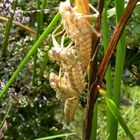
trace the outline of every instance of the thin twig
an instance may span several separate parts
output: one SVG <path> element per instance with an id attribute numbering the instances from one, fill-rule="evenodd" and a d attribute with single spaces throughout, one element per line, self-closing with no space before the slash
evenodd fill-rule
<path id="1" fill-rule="evenodd" d="M 21 28 L 33 34 L 37 34 L 35 31 L 28 27 L 24 25 L 17 21 L 12 21 L 13 24 L 20 27 Z M 0 20 L 3 21 L 7 22 L 8 20 L 9 19 L 1 16 L 0 15 Z"/>

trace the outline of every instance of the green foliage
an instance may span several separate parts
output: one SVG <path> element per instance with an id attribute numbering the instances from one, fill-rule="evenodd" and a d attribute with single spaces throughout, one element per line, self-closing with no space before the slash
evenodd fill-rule
<path id="1" fill-rule="evenodd" d="M 63 137 L 67 137 L 75 134 L 76 133 L 70 133 L 66 134 L 63 134 L 52 136 L 42 138 L 36 139 L 34 140 L 46 140 L 59 138 Z"/>
<path id="2" fill-rule="evenodd" d="M 0 97 L 0 131 L 6 123 L 8 127 L 7 130 L 3 133 L 6 140 L 13 139 L 19 140 L 30 139 L 28 140 L 37 139 L 64 139 L 67 134 L 66 139 L 70 140 L 72 139 L 81 140 L 84 117 L 84 112 L 85 108 L 81 107 L 78 109 L 75 120 L 70 126 L 65 126 L 64 122 L 62 106 L 55 96 L 54 92 L 50 87 L 48 78 L 50 71 L 58 71 L 58 66 L 54 61 L 49 58 L 48 53 L 49 49 L 52 47 L 51 32 L 55 29 L 60 18 L 60 14 L 56 14 L 59 2 L 58 0 L 52 1 L 47 1 L 47 6 L 48 7 L 43 6 L 43 0 L 40 0 L 40 6 L 42 8 L 40 19 L 38 19 L 38 23 L 41 23 L 40 31 L 40 37 L 38 36 L 35 40 L 35 35 L 32 35 L 13 25 L 9 25 L 10 30 L 9 35 L 5 36 L 9 38 L 8 48 L 7 59 L 4 63 L 2 56 L 0 59 L 0 88 L 1 92 Z M 126 27 L 126 42 L 127 44 L 125 62 L 125 68 L 121 71 L 122 75 L 119 80 L 122 88 L 119 87 L 120 93 L 120 109 L 118 110 L 112 100 L 106 98 L 107 106 L 103 97 L 98 98 L 98 108 L 95 108 L 96 120 L 93 124 L 93 139 L 96 134 L 96 139 L 108 139 L 106 128 L 110 125 L 105 122 L 110 121 L 109 115 L 106 115 L 106 106 L 115 118 L 119 122 L 118 135 L 118 139 L 125 139 L 126 136 L 123 130 L 134 140 L 133 136 L 138 137 L 140 128 L 139 124 L 140 108 L 139 110 L 140 102 L 140 89 L 138 85 L 140 84 L 140 56 L 139 47 L 140 33 L 139 29 L 140 17 L 140 7 L 138 4 Z M 100 44 L 107 48 L 108 42 L 114 29 L 115 21 L 114 19 L 115 11 L 114 1 L 107 1 L 106 13 L 108 10 L 108 15 L 109 19 L 107 19 L 107 12 L 103 17 L 103 43 Z M 30 21 L 25 24 L 35 30 L 38 26 L 37 22 L 38 9 L 36 6 L 36 1 L 22 0 L 17 7 L 23 11 L 23 16 L 30 16 Z M 115 53 L 105 79 L 106 89 L 109 98 L 112 94 L 114 89 L 112 85 L 112 80 L 114 83 L 114 74 L 115 60 L 114 62 Z M 33 60 L 32 56 L 38 49 L 36 65 L 36 86 L 32 85 Z M 2 47 L 4 38 L 5 24 L 0 22 L 0 50 L 2 50 Z M 85 97 L 81 97 L 81 104 L 86 107 L 86 92 Z M 99 51 L 99 64 L 100 62 L 104 51 L 102 47 Z M 120 62 L 124 59 L 119 56 Z M 47 8 L 46 12 L 43 7 Z M 0 51 L 0 55 L 2 55 L 2 51 Z M 96 6 L 97 1 L 94 1 Z M 98 110 L 98 115 L 96 114 Z"/>
<path id="3" fill-rule="evenodd" d="M 7 51 L 8 43 L 9 35 L 12 23 L 14 15 L 18 1 L 16 0 L 14 0 L 12 4 L 13 10 L 14 11 L 10 13 L 10 16 L 6 25 L 5 34 L 3 45 L 2 52 L 2 56 L 5 57 L 6 60 Z"/>
<path id="4" fill-rule="evenodd" d="M 26 56 L 22 61 L 20 65 L 19 66 L 10 79 L 0 94 L 0 98 L 2 98 L 2 97 L 5 93 L 16 78 L 19 73 L 25 65 L 25 63 L 26 65 L 32 55 L 34 54 L 32 53 L 36 53 L 35 52 L 45 38 L 50 32 L 53 27 L 59 19 L 60 17 L 59 13 L 58 13 L 46 29 L 39 38 L 31 49 Z"/>
<path id="5" fill-rule="evenodd" d="M 140 27 L 139 23 L 140 19 L 139 15 L 140 13 L 140 5 L 137 5 L 137 6 L 134 11 L 131 17 L 131 18 L 128 23 L 129 26 L 127 26 L 127 42 L 129 46 L 133 49 L 134 47 L 138 47 L 140 44 L 139 39 L 140 41 Z"/>
<path id="6" fill-rule="evenodd" d="M 120 124 L 123 128 L 126 134 L 131 140 L 135 140 L 134 136 L 132 134 L 128 128 L 121 115 L 117 106 L 116 105 L 112 100 L 107 97 L 106 98 L 106 102 L 108 107 L 115 118 Z"/>

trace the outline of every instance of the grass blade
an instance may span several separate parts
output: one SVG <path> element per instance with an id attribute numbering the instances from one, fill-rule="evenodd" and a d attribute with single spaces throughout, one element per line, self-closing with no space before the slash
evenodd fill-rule
<path id="1" fill-rule="evenodd" d="M 32 84 L 34 87 L 37 83 L 36 82 L 37 71 L 36 73 L 37 65 L 37 52 L 38 54 L 37 49 L 34 54 L 33 61 L 33 67 L 32 80 Z M 40 23 L 41 19 L 40 12 L 38 12 L 37 15 L 37 33 L 35 39 L 35 43 L 39 37 L 40 33 L 40 28 L 41 30 Z M 40 2 L 42 1 L 38 0 L 37 1 L 37 9 L 40 10 L 41 10 L 40 7 Z"/>
<path id="2" fill-rule="evenodd" d="M 51 136 L 40 138 L 34 140 L 47 140 L 54 139 L 62 137 L 67 137 L 68 136 L 75 135 L 75 133 L 70 133 L 66 134 L 62 134 Z"/>
<path id="3" fill-rule="evenodd" d="M 124 65 L 125 53 L 125 37 L 126 39 L 125 31 L 123 31 L 123 32 L 117 46 L 116 57 L 115 65 L 114 82 L 114 93 L 112 99 L 116 105 L 119 110 L 120 101 L 121 87 L 121 82 L 123 69 Z M 111 115 L 110 122 L 110 126 L 109 139 L 107 140 L 112 140 L 112 137 L 115 140 L 117 140 L 118 127 L 118 123 L 116 119 L 112 116 Z M 124 10 L 124 0 L 115 0 L 116 16 L 116 23 L 119 22 L 120 19 Z"/>
<path id="4" fill-rule="evenodd" d="M 104 52 L 107 50 L 109 41 L 109 35 L 108 37 L 109 31 L 108 23 L 107 12 L 107 1 L 105 1 L 103 13 L 102 18 L 102 28 L 103 38 Z M 110 98 L 111 96 L 112 83 L 111 74 L 111 66 L 109 63 L 108 69 L 107 69 L 105 77 L 106 81 L 106 96 Z M 107 106 L 107 135 L 110 135 L 110 124 L 111 126 L 110 122 L 110 118 L 112 117 L 112 114 L 108 108 Z"/>
<path id="5" fill-rule="evenodd" d="M 132 134 L 124 121 L 116 105 L 112 100 L 107 97 L 105 97 L 106 103 L 107 105 L 114 117 L 120 124 L 124 130 L 126 134 L 131 140 L 135 140 L 134 136 Z"/>
<path id="6" fill-rule="evenodd" d="M 10 18 L 9 16 L 6 26 L 6 28 L 4 37 L 4 41 L 2 47 L 2 57 L 5 57 L 6 59 L 7 51 L 8 43 L 10 31 L 11 29 L 12 23 L 14 16 L 15 11 L 17 6 L 18 1 L 17 0 L 13 1 L 12 7 L 13 5 L 13 10 L 14 12 L 10 14 Z"/>
<path id="7" fill-rule="evenodd" d="M 92 130 L 90 138 L 90 140 L 96 140 L 97 134 L 97 128 L 98 114 L 98 100 L 95 104 L 94 111 L 94 115 L 92 119 Z"/>
<path id="8" fill-rule="evenodd" d="M 14 81 L 18 75 L 19 73 L 25 65 L 30 59 L 30 58 L 34 53 L 40 45 L 45 38 L 51 31 L 54 27 L 60 18 L 60 14 L 58 12 L 57 14 L 51 22 L 46 29 L 39 38 L 28 53 L 21 63 L 16 70 L 10 79 L 7 83 L 6 86 L 5 86 L 0 94 L 0 100 L 2 97 L 7 91 L 10 86 Z"/>

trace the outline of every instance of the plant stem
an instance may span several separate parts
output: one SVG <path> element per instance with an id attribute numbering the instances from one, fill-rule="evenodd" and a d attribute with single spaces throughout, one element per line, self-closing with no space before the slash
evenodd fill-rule
<path id="1" fill-rule="evenodd" d="M 10 111 L 13 104 L 13 100 L 11 99 L 10 98 L 8 105 L 8 109 L 4 117 L 4 118 L 0 124 L 0 129 L 1 129 L 4 123 L 8 116 Z"/>
<path id="2" fill-rule="evenodd" d="M 85 140 L 89 140 L 91 135 L 92 129 L 92 122 L 94 118 L 94 112 L 93 112 L 95 104 L 97 98 L 96 94 L 97 95 L 96 83 L 98 79 L 97 79 L 96 75 L 97 77 L 97 53 L 95 54 L 97 47 L 100 41 L 100 36 L 95 33 L 93 33 L 92 44 L 91 57 L 95 55 L 94 60 L 91 60 L 90 63 L 89 78 L 90 76 L 89 82 L 88 93 L 87 110 L 85 117 L 84 126 L 83 135 L 83 139 Z M 95 31 L 98 33 L 100 33 L 101 25 L 101 16 L 104 5 L 104 0 L 99 0 L 99 16 L 96 20 L 94 26 Z"/>
<path id="3" fill-rule="evenodd" d="M 98 114 L 98 100 L 95 104 L 94 111 L 93 115 L 94 114 L 92 122 L 92 130 L 90 138 L 90 140 L 96 140 L 97 134 L 97 129 L 99 128 L 97 128 Z"/>
<path id="4" fill-rule="evenodd" d="M 40 69 L 39 75 L 40 79 L 42 77 L 48 61 L 49 60 L 48 51 L 45 53 L 44 59 L 43 57 L 43 62 Z M 42 14 L 40 15 L 41 19 L 40 17 L 41 22 L 40 20 L 40 26 L 42 26 L 44 15 L 44 11 L 43 11 L 39 14 Z M 45 9 L 47 5 L 47 0 L 43 0 L 42 7 L 42 9 Z"/>
<path id="5" fill-rule="evenodd" d="M 97 76 L 97 80 L 95 84 L 94 82 L 94 86 L 96 84 L 100 85 L 101 84 L 103 79 L 108 66 L 113 54 L 114 54 L 116 47 L 118 43 L 120 37 L 127 22 L 134 9 L 136 5 L 139 0 L 129 0 L 129 1 L 124 13 L 119 22 L 115 28 L 115 30 L 110 41 L 108 46 L 110 46 L 107 49 L 102 61 L 98 70 Z M 97 96 L 96 93 L 95 96 Z"/>
<path id="6" fill-rule="evenodd" d="M 115 74 L 114 79 L 114 83 L 113 100 L 118 108 L 119 108 L 120 102 L 121 86 L 121 81 L 124 64 L 125 54 L 125 30 L 122 34 L 117 47 L 116 56 Z M 110 127 L 110 134 L 108 139 L 111 140 L 112 140 L 112 137 L 115 140 L 117 140 L 118 123 L 118 122 L 113 116 L 110 119 L 110 124 L 113 124 Z M 119 21 L 124 10 L 124 0 L 117 0 L 115 1 L 116 13 L 116 21 L 118 24 L 118 20 Z"/>
<path id="7" fill-rule="evenodd" d="M 40 13 L 40 27 L 42 27 L 43 23 L 44 15 L 44 11 L 42 10 Z M 48 0 L 41 0 L 43 1 L 41 6 L 41 10 L 42 9 L 45 9 L 47 4 Z"/>
<path id="8" fill-rule="evenodd" d="M 2 57 L 5 58 L 6 58 L 7 54 L 7 50 L 8 44 L 9 35 L 12 24 L 12 22 L 16 8 L 18 1 L 16 0 L 14 0 L 12 4 L 12 7 L 14 12 L 10 14 L 10 16 L 6 25 L 6 28 L 4 36 L 4 41 L 2 47 Z"/>
<path id="9" fill-rule="evenodd" d="M 25 30 L 33 34 L 36 34 L 36 32 L 27 26 L 24 25 L 17 21 L 14 21 L 13 19 L 12 24 L 13 24 L 17 26 L 18 26 L 24 30 Z M 8 18 L 7 18 L 0 16 L 0 21 L 4 21 L 7 22 L 8 20 Z"/>
<path id="10" fill-rule="evenodd" d="M 105 1 L 103 14 L 102 17 L 102 28 L 103 38 L 104 50 L 105 52 L 108 46 L 108 41 L 109 43 L 108 39 L 109 41 L 108 34 L 108 29 L 107 14 L 107 1 Z M 106 81 L 106 96 L 109 98 L 111 98 L 111 90 L 112 86 L 111 82 L 112 84 L 111 75 L 111 65 L 109 65 L 107 70 L 106 73 L 105 77 Z M 110 118 L 112 115 L 112 113 L 110 111 L 108 107 L 107 108 L 107 135 L 110 135 L 110 126 L 113 124 L 110 124 Z"/>
<path id="11" fill-rule="evenodd" d="M 112 100 L 107 97 L 105 97 L 105 100 L 107 105 L 115 119 L 117 120 L 122 127 L 126 134 L 130 139 L 131 140 L 135 140 L 134 136 L 133 135 L 129 129 L 127 125 L 123 119 L 123 118 L 120 112 L 119 113 L 119 109 L 113 101 L 114 100 Z M 113 140 L 115 139 L 114 137 Z"/>
<path id="12" fill-rule="evenodd" d="M 33 61 L 34 63 L 33 68 L 32 81 L 32 85 L 35 86 L 36 84 L 36 75 L 37 61 L 37 49 L 34 54 Z M 40 12 L 37 12 L 37 34 L 35 38 L 35 43 L 38 38 L 40 33 L 40 21 L 41 17 L 40 16 Z M 40 10 L 40 0 L 37 0 L 37 9 Z"/>
<path id="13" fill-rule="evenodd" d="M 89 1 L 90 0 L 75 0 L 75 5 L 77 6 L 77 10 L 80 14 L 81 13 L 89 15 L 90 14 Z"/>
<path id="14" fill-rule="evenodd" d="M 40 79 L 43 75 L 44 73 L 44 71 L 49 60 L 48 51 L 47 49 L 47 52 L 45 54 L 41 68 L 39 74 Z"/>
<path id="15" fill-rule="evenodd" d="M 30 58 L 34 53 L 40 45 L 42 42 L 51 31 L 54 27 L 60 18 L 60 14 L 58 12 L 57 14 L 53 19 L 46 29 L 39 38 L 30 50 L 26 56 L 20 64 L 16 70 L 13 74 L 12 76 L 6 85 L 2 90 L 0 94 L 0 100 L 7 91 L 10 86 L 14 81 L 18 75 L 19 73 L 25 65 L 30 59 Z"/>
<path id="16" fill-rule="evenodd" d="M 98 85 L 101 85 L 106 71 L 109 63 L 111 59 L 113 54 L 114 54 L 116 47 L 116 46 L 126 24 L 137 3 L 140 0 L 129 0 L 128 4 L 123 15 L 121 19 L 117 25 L 111 39 L 109 43 L 109 47 L 108 47 L 106 52 L 101 63 L 96 76 L 96 80 L 90 84 L 89 92 L 92 94 L 89 94 L 89 99 L 90 99 L 87 106 L 87 112 L 86 116 L 89 116 L 85 118 L 85 123 L 83 135 L 83 139 L 85 140 L 89 140 L 89 139 L 91 132 L 91 121 L 92 123 L 91 117 L 93 114 L 92 110 L 90 109 L 93 109 L 95 105 L 95 103 L 97 99 L 98 92 L 99 90 Z M 93 46 L 96 46 L 98 42 L 98 40 L 97 39 L 95 44 L 95 42 L 93 42 Z M 98 22 L 95 22 L 95 26 L 96 27 L 98 27 L 99 24 L 97 24 Z M 102 11 L 102 8 L 101 7 L 99 11 Z M 102 0 L 101 2 L 103 2 Z M 99 12 L 101 13 L 103 12 Z M 98 28 L 96 28 L 97 30 Z M 92 61 L 91 63 L 93 63 Z"/>

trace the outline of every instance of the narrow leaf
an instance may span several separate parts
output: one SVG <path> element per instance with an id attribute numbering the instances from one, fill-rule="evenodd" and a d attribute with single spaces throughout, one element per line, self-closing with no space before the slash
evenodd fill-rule
<path id="1" fill-rule="evenodd" d="M 116 105 L 112 100 L 107 97 L 104 99 L 106 99 L 106 103 L 109 109 L 115 118 L 120 124 L 124 130 L 126 134 L 131 140 L 135 140 L 134 136 L 133 136 L 128 127 L 124 121 Z"/>
<path id="2" fill-rule="evenodd" d="M 63 137 L 74 135 L 76 134 L 74 133 L 66 133 L 68 134 L 63 134 L 51 136 L 40 138 L 34 140 L 47 140 L 54 139 L 58 138 Z"/>
<path id="3" fill-rule="evenodd" d="M 46 37 L 52 30 L 57 23 L 60 18 L 60 14 L 58 12 L 46 29 L 39 38 L 33 46 L 25 57 L 20 64 L 16 70 L 13 74 L 12 76 L 3 89 L 0 94 L 0 100 L 2 97 L 7 91 L 10 86 L 14 81 L 18 75 L 19 73 L 25 65 L 30 59 L 30 58 L 34 53 L 40 45 L 42 42 Z"/>

